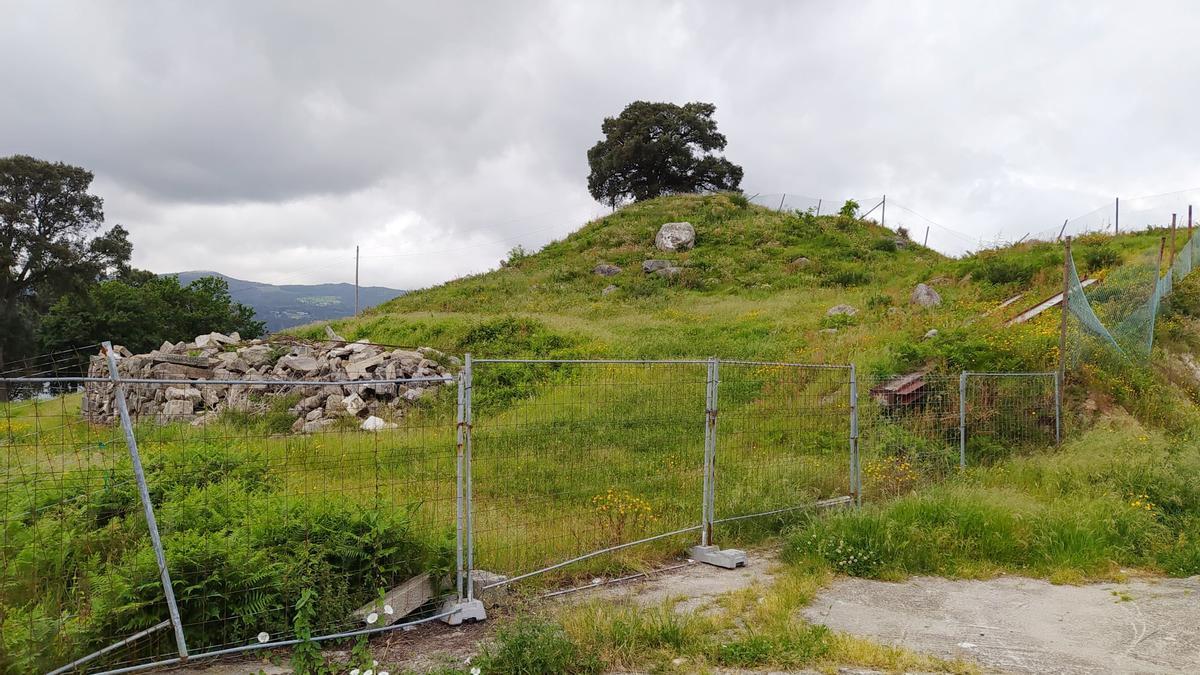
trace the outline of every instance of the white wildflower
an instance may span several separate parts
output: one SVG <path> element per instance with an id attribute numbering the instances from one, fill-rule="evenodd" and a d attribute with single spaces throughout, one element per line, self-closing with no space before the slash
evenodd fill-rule
<path id="1" fill-rule="evenodd" d="M 266 632 L 260 632 L 257 636 L 258 641 L 261 643 L 265 643 L 269 641 L 271 636 Z"/>
<path id="2" fill-rule="evenodd" d="M 356 668 L 354 668 L 349 671 L 349 675 L 360 675 L 360 669 Z"/>
<path id="3" fill-rule="evenodd" d="M 379 616 L 376 612 L 372 612 L 367 615 L 366 620 L 366 624 L 375 624 L 378 620 Z M 366 672 L 362 675 L 368 675 Z"/>
<path id="4" fill-rule="evenodd" d="M 395 612 L 394 608 L 389 604 L 385 604 L 383 609 L 385 614 L 390 616 L 394 614 Z"/>
<path id="5" fill-rule="evenodd" d="M 473 667 L 470 671 L 470 675 L 481 675 L 481 669 L 478 667 Z"/>

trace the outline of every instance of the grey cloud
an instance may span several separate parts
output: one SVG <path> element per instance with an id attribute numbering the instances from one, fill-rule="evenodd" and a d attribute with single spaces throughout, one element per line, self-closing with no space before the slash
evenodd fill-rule
<path id="1" fill-rule="evenodd" d="M 585 192 L 585 151 L 598 137 L 600 120 L 635 99 L 714 101 L 730 158 L 744 166 L 748 191 L 801 193 L 832 200 L 881 194 L 961 233 L 930 241 L 955 252 L 971 243 L 1050 229 L 1119 195 L 1154 194 L 1200 183 L 1188 150 L 1198 140 L 1189 87 L 1200 69 L 1186 38 L 1197 26 L 1200 10 L 1184 3 L 962 3 L 958 2 L 742 3 L 529 2 L 509 3 L 42 3 L 10 2 L 0 32 L 0 61 L 19 66 L 5 71 L 0 102 L 0 154 L 21 152 L 92 167 L 112 222 L 125 222 L 133 232 L 137 262 L 160 271 L 206 267 L 245 277 L 297 282 L 328 279 L 357 243 L 371 242 L 373 283 L 416 287 L 488 267 L 515 243 L 534 247 L 568 232 L 602 211 Z M 898 208 L 888 210 L 893 222 L 923 229 L 924 221 Z"/>

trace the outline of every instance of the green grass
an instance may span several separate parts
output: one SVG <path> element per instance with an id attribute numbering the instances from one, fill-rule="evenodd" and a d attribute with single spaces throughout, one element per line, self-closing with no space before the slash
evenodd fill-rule
<path id="1" fill-rule="evenodd" d="M 917 574 L 975 578 L 1010 572 L 1068 582 L 1117 578 L 1124 567 L 1178 576 L 1200 575 L 1200 485 L 1194 479 L 1200 472 L 1200 449 L 1143 429 L 1124 416 L 1073 439 L 1059 452 L 1043 452 L 970 471 L 964 478 L 856 511 L 812 520 L 790 536 L 788 559 L 799 564 L 817 564 L 853 576 L 895 579 Z"/>
<path id="2" fill-rule="evenodd" d="M 1200 284 L 1183 282 L 1165 307 L 1154 366 L 1096 359 L 1081 363 L 1068 384 L 1068 430 L 1087 430 L 1124 408 L 1148 430 L 1147 460 L 1120 428 L 1101 426 L 1050 453 L 1045 415 L 1030 414 L 1030 392 L 1000 387 L 988 395 L 1013 402 L 968 443 L 971 457 L 987 465 L 950 484 L 923 489 L 956 473 L 955 411 L 930 405 L 901 413 L 881 411 L 869 398 L 871 380 L 929 364 L 938 387 L 952 387 L 960 370 L 1048 370 L 1057 362 L 1057 313 L 1007 329 L 1004 320 L 1059 290 L 1059 249 L 1031 242 L 952 261 L 869 222 L 770 211 L 724 195 L 669 197 L 631 205 L 501 269 L 408 294 L 334 326 L 346 338 L 435 348 L 482 357 L 581 358 L 705 358 L 858 364 L 866 509 L 823 519 L 796 513 L 717 526 L 721 543 L 757 542 L 793 526 L 791 559 L 809 566 L 888 578 L 923 572 L 975 577 L 1010 570 L 1068 580 L 1109 576 L 1123 564 L 1174 574 L 1195 573 L 1199 558 L 1194 489 L 1198 385 L 1172 353 L 1200 350 Z M 178 589 L 201 615 L 194 645 L 203 649 L 268 631 L 283 635 L 300 584 L 319 590 L 321 626 L 341 626 L 347 608 L 418 568 L 445 569 L 455 518 L 454 388 L 446 388 L 403 416 L 397 430 L 367 435 L 345 426 L 317 435 L 293 436 L 283 399 L 262 415 L 228 414 L 209 428 L 139 422 L 138 435 Z M 474 369 L 473 485 L 477 567 L 517 575 L 612 544 L 699 525 L 703 459 L 705 366 L 479 365 Z M 17 670 L 54 665 L 154 623 L 164 617 L 120 430 L 83 424 L 75 396 L 3 406 L 1 433 L 4 534 L 0 594 L 1 669 Z M 844 372 L 723 364 L 718 417 L 717 518 L 787 507 L 848 492 L 848 390 Z M 750 631 L 714 639 L 713 626 L 679 623 L 665 615 L 616 614 L 590 618 L 598 632 L 592 640 L 566 620 L 562 634 L 542 627 L 511 639 L 547 642 L 546 653 L 564 636 L 609 667 L 679 654 L 716 666 L 812 664 L 862 647 L 776 616 Z M 1132 271 L 1157 247 L 1157 232 L 1110 237 L 1090 235 L 1075 242 L 1082 272 L 1106 279 L 1099 288 L 1137 289 Z M 697 540 L 691 533 L 571 566 L 532 583 L 551 584 L 646 568 Z M 661 222 L 691 221 L 699 233 L 694 251 L 667 254 L 652 249 Z M 672 280 L 641 274 L 641 261 L 665 257 L 686 271 Z M 915 307 L 908 295 L 923 281 L 944 298 L 937 308 Z M 1096 301 L 1116 313 L 1137 293 L 1112 292 Z M 825 310 L 844 302 L 860 309 L 853 318 L 828 318 Z M 895 663 L 864 647 L 853 663 Z M 625 268 L 616 278 L 591 274 L 601 261 Z M 1002 312 L 991 311 L 1018 291 L 1027 297 Z M 297 335 L 321 338 L 323 325 L 296 330 Z"/>

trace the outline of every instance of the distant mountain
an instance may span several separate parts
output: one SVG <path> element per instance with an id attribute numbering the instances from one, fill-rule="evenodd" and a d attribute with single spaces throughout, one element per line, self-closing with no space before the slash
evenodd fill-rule
<path id="1" fill-rule="evenodd" d="M 342 283 L 303 285 L 278 285 L 242 280 L 211 271 L 186 271 L 177 274 L 181 284 L 186 285 L 201 277 L 218 277 L 227 281 L 232 299 L 253 308 L 259 320 L 265 321 L 267 330 L 273 332 L 310 322 L 335 319 L 354 315 L 354 284 Z M 359 289 L 360 308 L 365 309 L 382 303 L 406 292 L 402 290 L 373 286 L 364 286 Z"/>

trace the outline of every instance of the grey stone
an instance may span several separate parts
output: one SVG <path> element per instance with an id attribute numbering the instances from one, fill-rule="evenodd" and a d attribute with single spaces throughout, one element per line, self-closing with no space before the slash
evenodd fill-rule
<path id="1" fill-rule="evenodd" d="M 313 433 L 318 432 L 331 426 L 336 423 L 336 420 L 335 420 L 325 418 L 313 421 L 307 421 L 302 425 L 301 430 L 304 433 Z"/>
<path id="2" fill-rule="evenodd" d="M 306 421 L 311 422 L 320 419 L 324 416 L 324 408 L 315 408 L 307 413 L 304 417 Z"/>
<path id="3" fill-rule="evenodd" d="M 663 224 L 659 229 L 655 238 L 655 245 L 659 250 L 668 251 L 681 251 L 690 249 L 694 246 L 696 233 L 694 228 L 689 222 L 673 222 Z"/>
<path id="4" fill-rule="evenodd" d="M 931 329 L 924 334 L 924 339 L 931 339 L 937 336 L 940 332 L 936 329 Z"/>
<path id="5" fill-rule="evenodd" d="M 622 272 L 622 268 L 616 265 L 605 263 L 597 265 L 593 270 L 595 275 L 606 277 L 616 276 Z"/>
<path id="6" fill-rule="evenodd" d="M 671 278 L 679 275 L 683 270 L 683 268 L 675 266 L 667 266 L 654 271 L 654 274 L 664 277 Z"/>
<path id="7" fill-rule="evenodd" d="M 166 400 L 161 409 L 161 415 L 166 418 L 166 421 L 172 421 L 183 418 L 190 418 L 194 409 L 192 401 L 186 399 Z"/>
<path id="8" fill-rule="evenodd" d="M 272 348 L 266 345 L 255 345 L 238 350 L 237 354 L 243 358 L 248 363 L 250 367 L 255 368 L 262 366 L 270 362 Z"/>
<path id="9" fill-rule="evenodd" d="M 812 261 L 806 257 L 799 257 L 792 262 L 792 265 L 799 267 L 807 267 L 811 265 Z"/>
<path id="10" fill-rule="evenodd" d="M 336 393 L 327 395 L 324 406 L 326 413 L 332 415 L 346 412 L 346 408 L 343 395 Z"/>
<path id="11" fill-rule="evenodd" d="M 366 408 L 366 402 L 356 393 L 350 393 L 349 395 L 345 396 L 342 402 L 347 413 L 355 416 L 357 415 Z"/>
<path id="12" fill-rule="evenodd" d="M 193 403 L 198 402 L 202 399 L 202 395 L 200 391 L 194 387 L 167 387 L 165 393 L 167 400 L 187 400 Z"/>
<path id="13" fill-rule="evenodd" d="M 601 291 L 602 295 L 606 296 L 618 290 L 618 287 L 614 285 L 608 285 Z"/>
<path id="14" fill-rule="evenodd" d="M 360 426 L 360 429 L 368 431 L 377 431 L 386 428 L 386 423 L 383 419 L 373 415 L 371 415 L 364 420 Z"/>
<path id="15" fill-rule="evenodd" d="M 643 262 L 642 265 L 642 272 L 648 274 L 672 265 L 669 261 L 658 259 L 651 259 Z"/>
<path id="16" fill-rule="evenodd" d="M 308 373 L 318 370 L 319 366 L 317 359 L 309 356 L 301 356 L 289 355 L 282 357 L 279 361 L 279 365 L 285 368 L 301 373 Z"/>
<path id="17" fill-rule="evenodd" d="M 839 304 L 829 309 L 826 313 L 827 316 L 845 315 L 850 316 L 855 316 L 859 311 L 855 308 L 847 304 Z"/>
<path id="18" fill-rule="evenodd" d="M 331 326 L 327 325 L 324 328 L 325 333 L 327 338 L 333 341 L 342 342 L 346 342 L 345 338 L 341 336 L 334 331 Z"/>
<path id="19" fill-rule="evenodd" d="M 417 401 L 424 395 L 424 390 L 419 388 L 410 388 L 403 393 L 403 398 L 411 402 Z"/>
<path id="20" fill-rule="evenodd" d="M 934 307 L 940 305 L 942 301 L 941 297 L 933 288 L 921 282 L 914 290 L 910 298 L 912 303 L 925 307 Z"/>

